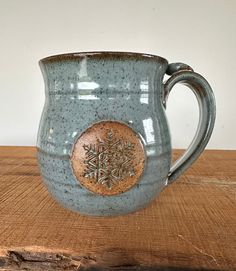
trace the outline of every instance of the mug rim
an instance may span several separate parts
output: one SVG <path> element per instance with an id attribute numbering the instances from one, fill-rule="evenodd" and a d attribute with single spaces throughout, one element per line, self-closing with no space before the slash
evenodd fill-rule
<path id="1" fill-rule="evenodd" d="M 58 62 L 68 60 L 73 60 L 82 59 L 86 57 L 92 58 L 95 59 L 108 59 L 110 58 L 115 60 L 116 59 L 124 59 L 129 60 L 127 59 L 142 60 L 146 60 L 150 59 L 153 60 L 158 61 L 164 64 L 168 64 L 168 61 L 164 58 L 157 55 L 146 53 L 131 52 L 117 51 L 90 51 L 86 52 L 82 52 L 66 53 L 53 55 L 43 58 L 39 60 L 39 64 L 43 64 L 51 62 Z"/>

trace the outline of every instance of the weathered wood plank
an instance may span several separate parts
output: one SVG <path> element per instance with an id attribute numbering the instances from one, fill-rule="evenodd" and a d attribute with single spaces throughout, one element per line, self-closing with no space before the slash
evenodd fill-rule
<path id="1" fill-rule="evenodd" d="M 192 270 L 197 269 L 236 270 L 236 151 L 206 151 L 196 163 L 175 183 L 165 189 L 160 196 L 151 203 L 147 208 L 132 214 L 118 217 L 102 218 L 86 217 L 66 210 L 57 204 L 48 193 L 41 180 L 35 156 L 35 148 L 15 147 L 0 147 L 0 269 L 9 270 L 65 270 L 95 270 L 100 268 L 111 270 L 161 270 L 165 267 L 169 270 Z M 176 150 L 175 157 L 181 152 Z"/>

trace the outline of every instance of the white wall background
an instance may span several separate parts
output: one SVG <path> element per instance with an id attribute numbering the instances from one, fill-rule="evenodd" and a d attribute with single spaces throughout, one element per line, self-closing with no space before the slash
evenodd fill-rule
<path id="1" fill-rule="evenodd" d="M 207 148 L 222 149 L 236 149 L 236 0 L 172 0 L 167 1 L 159 0 L 37 0 L 0 0 L 0 145 L 35 145 L 39 121 L 44 101 L 44 88 L 42 76 L 37 61 L 43 57 L 54 54 L 79 51 L 110 50 L 143 52 L 160 55 L 166 58 L 171 62 L 183 62 L 188 64 L 204 76 L 210 83 L 215 93 L 217 104 L 217 117 L 215 131 Z M 198 116 L 197 103 L 193 94 L 182 86 L 174 88 L 169 100 L 167 113 L 172 134 L 173 146 L 177 148 L 185 148 L 190 142 L 196 129 Z"/>

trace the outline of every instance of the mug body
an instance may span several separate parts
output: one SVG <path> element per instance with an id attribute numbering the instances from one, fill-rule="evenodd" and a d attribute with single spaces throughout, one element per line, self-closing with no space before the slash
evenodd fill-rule
<path id="1" fill-rule="evenodd" d="M 163 106 L 163 78 L 168 65 L 167 61 L 161 57 L 134 53 L 106 52 L 95 52 L 91 53 L 82 53 L 68 54 L 49 57 L 40 61 L 40 66 L 44 77 L 46 98 L 39 129 L 37 143 L 39 164 L 42 177 L 49 191 L 55 199 L 65 207 L 82 214 L 100 216 L 118 215 L 129 213 L 144 207 L 159 194 L 166 184 L 171 161 L 171 147 L 169 131 Z"/>

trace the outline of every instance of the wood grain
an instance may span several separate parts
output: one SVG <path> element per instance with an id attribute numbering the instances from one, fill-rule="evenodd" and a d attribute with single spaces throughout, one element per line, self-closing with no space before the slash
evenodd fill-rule
<path id="1" fill-rule="evenodd" d="M 36 149 L 31 147 L 0 147 L 0 270 L 7 270 L 171 270 L 236 270 L 236 151 L 206 151 L 196 163 L 175 183 L 166 188 L 147 208 L 129 215 L 110 218 L 98 218 L 82 216 L 67 210 L 57 204 L 48 193 L 40 178 L 36 158 Z M 175 157 L 182 152 L 175 151 Z"/>

